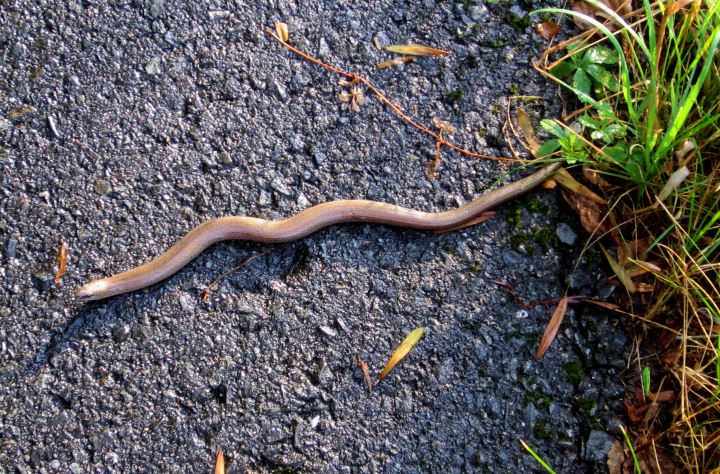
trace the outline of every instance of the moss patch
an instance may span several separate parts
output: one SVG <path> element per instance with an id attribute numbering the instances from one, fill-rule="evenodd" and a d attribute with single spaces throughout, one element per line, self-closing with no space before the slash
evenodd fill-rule
<path id="1" fill-rule="evenodd" d="M 535 424 L 533 428 L 533 432 L 536 438 L 542 440 L 551 441 L 556 438 L 556 432 L 554 428 L 549 423 L 547 419 L 541 418 Z"/>
<path id="2" fill-rule="evenodd" d="M 585 374 L 582 368 L 582 365 L 577 361 L 573 361 L 565 364 L 566 378 L 568 382 L 574 385 L 578 385 L 584 380 Z"/>

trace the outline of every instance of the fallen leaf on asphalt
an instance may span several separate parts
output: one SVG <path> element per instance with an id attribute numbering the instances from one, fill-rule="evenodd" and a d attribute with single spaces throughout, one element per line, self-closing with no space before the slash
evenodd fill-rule
<path id="1" fill-rule="evenodd" d="M 439 56 L 448 55 L 450 52 L 443 50 L 425 46 L 409 44 L 410 45 L 390 45 L 385 48 L 387 51 L 399 54 L 408 55 L 431 56 Z"/>
<path id="2" fill-rule="evenodd" d="M 287 24 L 286 24 L 282 22 L 277 22 L 275 26 L 276 26 L 276 30 L 277 34 L 279 37 L 283 42 L 287 42 L 289 39 L 289 34 Z"/>
<path id="3" fill-rule="evenodd" d="M 364 361 L 359 355 L 358 358 L 358 362 L 369 391 L 371 392 L 373 386 L 369 372 L 367 364 Z"/>
<path id="4" fill-rule="evenodd" d="M 421 339 L 425 332 L 425 327 L 419 327 L 410 333 L 395 351 L 380 374 L 375 384 L 376 385 L 387 376 L 394 367 L 406 357 L 409 352 L 417 343 Z"/>
<path id="5" fill-rule="evenodd" d="M 224 455 L 222 449 L 223 448 L 218 448 L 218 449 L 215 468 L 215 474 L 225 474 L 225 466 Z"/>
<path id="6" fill-rule="evenodd" d="M 530 120 L 529 114 L 519 107 L 517 110 L 517 119 L 518 125 L 528 145 L 533 156 L 536 156 L 537 151 L 541 146 L 535 135 L 533 127 Z"/>
<path id="7" fill-rule="evenodd" d="M 382 62 L 377 64 L 377 69 L 384 69 L 402 64 L 411 63 L 414 61 L 414 58 L 410 56 L 401 57 Z"/>
<path id="8" fill-rule="evenodd" d="M 541 359 L 553 341 L 564 318 L 567 308 L 568 300 L 567 296 L 562 297 L 553 313 L 544 333 L 536 352 L 535 359 L 537 360 Z"/>
<path id="9" fill-rule="evenodd" d="M 57 284 L 60 282 L 66 270 L 67 265 L 68 245 L 63 241 L 61 241 L 60 247 L 57 255 L 58 269 L 54 277 L 54 283 Z"/>
<path id="10" fill-rule="evenodd" d="M 544 39 L 549 40 L 553 39 L 560 29 L 560 25 L 558 23 L 550 21 L 546 21 L 536 25 L 536 28 L 539 33 Z"/>

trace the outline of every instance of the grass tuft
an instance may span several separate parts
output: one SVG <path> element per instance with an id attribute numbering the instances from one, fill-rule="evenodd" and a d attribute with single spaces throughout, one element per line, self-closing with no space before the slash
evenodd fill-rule
<path id="1" fill-rule="evenodd" d="M 673 451 L 675 463 L 682 464 L 687 472 L 710 472 L 720 464 L 720 231 L 720 2 L 709 0 L 658 2 L 643 1 L 640 9 L 622 16 L 596 0 L 586 1 L 609 20 L 605 24 L 584 13 L 562 9 L 542 9 L 535 13 L 558 14 L 582 20 L 594 28 L 547 49 L 535 64 L 537 70 L 572 93 L 578 109 L 560 120 L 545 120 L 540 124 L 550 137 L 540 148 L 539 155 L 563 159 L 568 165 L 583 169 L 584 175 L 601 176 L 593 182 L 608 201 L 609 222 L 617 223 L 606 235 L 617 258 L 617 273 L 633 279 L 633 285 L 622 285 L 625 307 L 645 329 L 663 327 L 664 338 L 646 338 L 645 350 L 657 352 L 659 362 L 652 370 L 654 381 L 669 375 L 676 401 L 653 420 L 632 420 L 627 430 L 641 459 L 658 444 Z M 652 399 L 649 367 L 642 378 L 642 366 L 637 367 L 641 392 Z"/>

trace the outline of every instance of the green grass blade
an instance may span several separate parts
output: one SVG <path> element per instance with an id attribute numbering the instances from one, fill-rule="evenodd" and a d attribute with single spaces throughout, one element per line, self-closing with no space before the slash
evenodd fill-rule
<path id="1" fill-rule="evenodd" d="M 548 473 L 552 474 L 556 474 L 556 472 L 528 445 L 522 440 L 519 440 L 521 444 L 538 463 L 543 466 Z"/>

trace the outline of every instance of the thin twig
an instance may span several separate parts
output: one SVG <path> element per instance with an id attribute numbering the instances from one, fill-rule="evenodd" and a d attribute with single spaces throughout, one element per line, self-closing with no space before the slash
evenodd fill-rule
<path id="1" fill-rule="evenodd" d="M 238 265 L 227 271 L 223 273 L 212 281 L 205 289 L 202 296 L 202 301 L 207 301 L 209 297 L 211 291 L 213 287 L 217 285 L 220 281 L 228 275 L 235 272 L 240 269 L 247 265 L 253 261 L 268 254 L 271 250 L 267 250 L 248 258 Z"/>
<path id="2" fill-rule="evenodd" d="M 447 141 L 439 134 L 418 123 L 408 116 L 399 106 L 394 103 L 376 87 L 365 78 L 354 73 L 348 72 L 321 61 L 294 47 L 280 38 L 275 32 L 268 28 L 264 28 L 267 33 L 289 50 L 306 60 L 337 74 L 341 75 L 354 82 L 358 82 L 363 84 L 378 97 L 379 100 L 390 108 L 396 115 L 409 124 L 424 133 L 434 138 L 441 146 L 445 146 L 467 156 L 498 161 L 505 161 L 514 162 L 523 161 L 514 158 L 502 157 L 498 157 L 477 153 L 466 149 Z"/>

